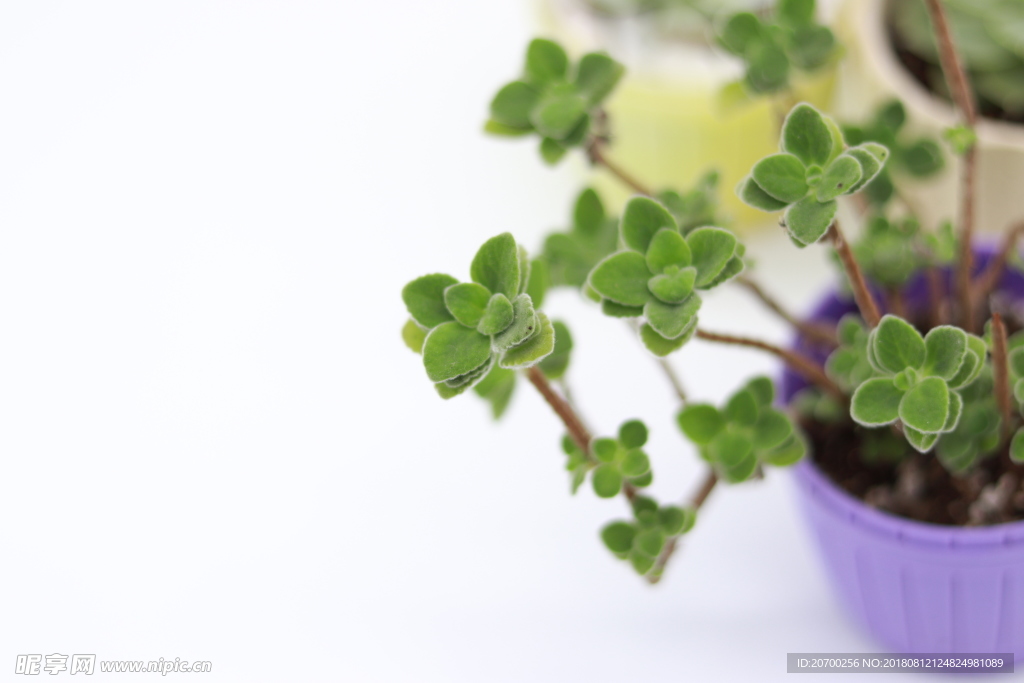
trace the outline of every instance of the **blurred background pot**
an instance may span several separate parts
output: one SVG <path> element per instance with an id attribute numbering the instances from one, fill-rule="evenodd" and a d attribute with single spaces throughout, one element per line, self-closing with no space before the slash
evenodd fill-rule
<path id="1" fill-rule="evenodd" d="M 886 0 L 849 0 L 844 4 L 835 30 L 848 52 L 839 69 L 834 111 L 840 121 L 853 123 L 867 120 L 881 103 L 896 98 L 904 103 L 908 115 L 907 130 L 940 139 L 943 131 L 957 123 L 956 114 L 947 100 L 934 94 L 904 66 L 894 47 Z M 1024 194 L 1020 190 L 1024 177 L 1024 123 L 984 118 L 978 123 L 979 147 L 977 177 L 977 229 L 992 233 L 1004 231 L 1011 223 L 1024 219 Z M 940 175 L 923 180 L 900 179 L 901 193 L 928 228 L 944 220 L 959 217 L 959 185 L 957 164 L 951 162 Z M 960 31 L 964 50 L 967 54 L 975 44 L 980 52 L 987 46 L 993 51 L 999 46 L 976 26 L 975 32 Z M 987 88 L 993 87 L 991 74 L 975 70 L 983 100 Z M 936 83 L 934 69 L 924 59 L 920 61 L 921 78 Z M 987 4 L 961 1 L 946 3 L 952 13 L 961 5 L 969 11 Z M 1004 74 L 1024 78 L 1015 65 Z M 902 12 L 915 0 L 900 0 Z M 982 113 L 991 113 L 990 103 L 982 107 Z M 1024 83 L 1020 83 L 1020 96 L 1024 99 Z M 912 20 L 901 14 L 902 24 Z M 1024 54 L 1024 35 L 1019 41 Z"/>
<path id="2" fill-rule="evenodd" d="M 624 11 L 645 6 L 643 0 L 535 0 L 540 30 L 576 53 L 604 49 L 627 66 L 627 75 L 608 103 L 613 139 L 609 156 L 654 189 L 687 189 L 712 167 L 719 171 L 723 210 L 736 221 L 732 227 L 743 228 L 766 223 L 765 214 L 742 204 L 732 191 L 756 161 L 776 150 L 780 120 L 789 104 L 767 97 L 734 99 L 722 93 L 724 86 L 741 78 L 744 72 L 739 61 L 714 45 L 708 20 L 682 3 L 673 11 Z M 827 67 L 793 84 L 795 100 L 806 100 L 824 108 L 830 103 L 834 81 L 834 69 Z M 594 184 L 617 210 L 630 194 L 618 181 L 601 171 L 595 173 Z M 719 13 L 764 5 L 763 0 L 709 0 L 704 3 Z"/>

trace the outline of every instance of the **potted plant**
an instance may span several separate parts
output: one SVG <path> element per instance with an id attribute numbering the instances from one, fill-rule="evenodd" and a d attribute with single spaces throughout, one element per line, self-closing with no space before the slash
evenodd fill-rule
<path id="1" fill-rule="evenodd" d="M 606 524 L 599 534 L 607 548 L 649 582 L 657 583 L 708 496 L 719 486 L 759 479 L 768 468 L 795 466 L 803 503 L 843 600 L 880 640 L 895 650 L 910 652 L 1009 652 L 1024 658 L 1024 587 L 1024 427 L 1020 427 L 1024 388 L 1024 279 L 1006 270 L 1023 227 L 1009 232 L 997 250 L 977 250 L 970 210 L 954 225 L 924 226 L 889 194 L 863 194 L 905 150 L 894 132 L 896 151 L 869 138 L 870 128 L 847 129 L 866 138 L 852 145 L 837 122 L 807 103 L 796 104 L 784 117 L 778 150 L 755 163 L 735 191 L 746 204 L 776 216 L 797 249 L 821 242 L 834 250 L 849 295 L 831 294 L 809 320 L 800 320 L 779 306 L 753 274 L 740 239 L 717 225 L 713 183 L 656 194 L 609 158 L 603 104 L 622 76 L 623 67 L 606 53 L 587 53 L 574 63 L 557 43 L 535 39 L 527 50 L 524 71 L 495 95 L 487 129 L 496 134 L 539 138 L 543 156 L 556 159 L 577 148 L 636 192 L 617 219 L 609 216 L 596 191 L 587 188 L 576 199 L 571 229 L 550 234 L 535 259 L 507 232 L 484 241 L 470 264 L 468 282 L 438 272 L 413 279 L 401 292 L 410 317 L 402 332 L 407 345 L 418 354 L 437 393 L 446 400 L 472 389 L 501 416 L 522 376 L 538 391 L 567 430 L 562 445 L 573 492 L 586 485 L 600 498 L 625 497 L 632 516 Z M 621 318 L 634 328 L 641 344 L 656 357 L 678 396 L 677 424 L 707 466 L 693 496 L 679 502 L 657 501 L 646 492 L 654 477 L 644 422 L 625 418 L 616 431 L 594 432 L 574 405 L 564 378 L 573 347 L 567 326 L 540 311 L 548 288 L 575 286 L 609 318 Z M 693 402 L 666 357 L 693 340 L 760 349 L 780 359 L 788 369 L 779 391 L 768 377 L 753 377 L 720 406 Z M 735 285 L 745 287 L 796 328 L 798 340 L 792 349 L 706 329 L 698 323 L 704 291 Z M 728 21 L 735 50 L 754 53 L 767 37 L 759 20 L 742 12 Z M 975 140 L 972 117 L 948 133 L 969 174 Z M 840 200 L 863 212 L 866 227 L 859 241 L 849 242 L 838 218 Z M 941 3 L 929 3 L 944 53 L 956 55 Z M 954 59 L 945 64 L 958 103 L 970 100 L 967 78 Z M 791 20 L 811 16 L 813 1 L 783 0 L 777 12 Z"/>
<path id="2" fill-rule="evenodd" d="M 994 234 L 1021 218 L 1024 201 L 1014 187 L 1024 170 L 1024 45 L 1021 40 L 1024 10 L 1018 2 L 977 2 L 973 0 L 947 1 L 947 17 L 974 94 L 970 113 L 978 139 L 976 214 L 979 226 Z M 936 137 L 956 123 L 958 117 L 941 73 L 939 49 L 930 31 L 925 0 L 849 0 L 837 25 L 848 54 L 840 70 L 835 106 L 838 116 L 853 121 L 867 120 L 878 105 L 897 96 L 907 108 L 907 128 L 914 133 Z M 938 178 L 904 184 L 903 195 L 923 222 L 932 224 L 959 214 L 958 176 L 951 167 Z"/>
<path id="3" fill-rule="evenodd" d="M 790 32 L 794 40 L 779 40 L 752 70 L 745 55 L 738 54 L 720 39 L 727 16 L 742 11 L 753 12 L 767 25 L 778 24 L 770 0 L 536 0 L 536 12 L 542 32 L 577 54 L 602 50 L 612 54 L 629 69 L 630 76 L 607 102 L 606 109 L 613 122 L 617 160 L 643 174 L 639 180 L 659 188 L 691 185 L 710 168 L 716 168 L 725 186 L 731 187 L 743 177 L 752 163 L 772 150 L 782 115 L 799 100 L 826 107 L 832 95 L 838 50 L 831 29 L 813 20 Z M 614 177 L 598 171 L 591 180 L 606 202 L 618 210 L 634 190 L 622 186 Z M 764 224 L 764 216 L 729 194 L 721 200 L 736 229 Z"/>

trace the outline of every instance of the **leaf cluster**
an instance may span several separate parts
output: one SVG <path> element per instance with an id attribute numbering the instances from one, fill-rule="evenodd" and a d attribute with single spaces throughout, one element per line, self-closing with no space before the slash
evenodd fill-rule
<path id="1" fill-rule="evenodd" d="M 680 428 L 687 438 L 697 445 L 702 458 L 714 467 L 720 478 L 733 483 L 745 481 L 753 475 L 759 465 L 788 466 L 800 460 L 807 452 L 806 439 L 785 413 L 773 407 L 774 386 L 767 377 L 757 377 L 731 396 L 721 410 L 710 404 L 690 404 L 678 412 L 677 419 Z"/>
<path id="2" fill-rule="evenodd" d="M 871 142 L 848 148 L 836 123 L 809 104 L 802 103 L 792 109 L 784 122 L 780 143 L 780 153 L 770 155 L 756 163 L 749 176 L 742 181 L 737 191 L 741 199 L 749 205 L 765 211 L 785 211 L 783 224 L 797 246 L 805 246 L 821 239 L 831 225 L 838 207 L 837 197 L 855 193 L 873 179 L 882 169 L 890 153 L 884 146 Z"/>
<path id="3" fill-rule="evenodd" d="M 743 268 L 743 247 L 729 230 L 713 227 L 701 227 L 682 235 L 674 217 L 662 204 L 651 198 L 636 196 L 627 203 L 620 224 L 620 237 L 626 248 L 608 256 L 598 263 L 589 274 L 588 285 L 601 298 L 603 312 L 614 317 L 644 317 L 646 321 L 640 328 L 641 339 L 652 353 L 662 357 L 679 348 L 690 339 L 695 331 L 701 300 L 696 291 L 710 289 L 740 273 Z"/>
<path id="4" fill-rule="evenodd" d="M 648 436 L 647 426 L 641 420 L 630 420 L 620 426 L 617 438 L 606 437 L 594 439 L 590 445 L 590 455 L 585 454 L 568 435 L 563 438 L 562 447 L 568 458 L 566 466 L 571 475 L 571 489 L 574 494 L 586 478 L 587 473 L 591 473 L 591 484 L 596 495 L 603 498 L 610 498 L 619 494 L 626 483 L 639 488 L 649 486 L 653 480 L 650 459 L 642 447 L 646 444 Z"/>
<path id="5" fill-rule="evenodd" d="M 826 64 L 836 54 L 836 41 L 831 29 L 815 22 L 815 0 L 779 0 L 775 14 L 769 17 L 763 17 L 751 12 L 739 12 L 729 17 L 719 32 L 718 41 L 726 50 L 742 59 L 745 65 L 744 86 L 754 94 L 773 93 L 787 88 L 792 68 L 811 72 Z"/>
<path id="6" fill-rule="evenodd" d="M 668 505 L 661 506 L 654 500 L 645 496 L 636 496 L 632 502 L 633 519 L 613 521 L 604 527 L 600 533 L 603 543 L 616 557 L 628 561 L 640 576 L 650 576 L 661 569 L 656 566 L 656 560 L 670 540 L 689 532 L 696 522 L 696 512 L 693 508 Z"/>
<path id="7" fill-rule="evenodd" d="M 544 39 L 535 39 L 528 45 L 523 72 L 519 78 L 504 85 L 490 103 L 490 118 L 484 129 L 491 134 L 516 137 L 536 133 L 541 137 L 540 152 L 546 163 L 554 164 L 561 160 L 569 149 L 584 144 L 590 131 L 594 111 L 609 95 L 624 73 L 624 67 L 602 51 L 585 54 L 576 64 L 571 63 L 565 51 L 558 43 Z"/>
<path id="8" fill-rule="evenodd" d="M 447 274 L 424 275 L 403 287 L 402 296 L 412 320 L 403 331 L 403 336 L 411 348 L 420 347 L 426 372 L 440 395 L 447 399 L 459 394 L 484 379 L 495 365 L 509 370 L 531 367 L 555 349 L 555 330 L 545 314 L 534 309 L 533 301 L 527 291 L 530 278 L 530 264 L 525 249 L 517 245 L 511 234 L 504 233 L 484 242 L 474 258 L 470 267 L 471 282 L 462 283 Z"/>

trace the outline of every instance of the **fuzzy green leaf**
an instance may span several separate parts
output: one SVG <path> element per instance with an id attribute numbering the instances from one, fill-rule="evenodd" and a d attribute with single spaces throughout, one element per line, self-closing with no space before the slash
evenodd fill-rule
<path id="1" fill-rule="evenodd" d="M 794 107 L 787 116 L 783 126 L 780 146 L 782 150 L 798 157 L 806 166 L 813 164 L 824 166 L 830 158 L 833 145 L 832 135 L 824 117 L 819 111 L 809 104 L 802 103 Z"/>
<path id="2" fill-rule="evenodd" d="M 816 190 L 816 197 L 819 202 L 826 202 L 851 190 L 862 178 L 862 167 L 856 158 L 847 154 L 843 154 L 836 158 L 824 171 Z"/>
<path id="3" fill-rule="evenodd" d="M 601 532 L 601 538 L 606 547 L 612 552 L 616 554 L 623 554 L 628 553 L 632 548 L 637 531 L 633 524 L 622 521 L 617 521 L 609 524 L 604 527 Z"/>
<path id="4" fill-rule="evenodd" d="M 743 431 L 727 429 L 718 434 L 707 446 L 707 453 L 712 462 L 723 464 L 727 467 L 739 464 L 751 456 L 753 452 L 753 443 L 749 435 Z"/>
<path id="5" fill-rule="evenodd" d="M 573 216 L 573 225 L 576 230 L 583 234 L 591 236 L 599 232 L 605 220 L 605 209 L 598 194 L 592 188 L 586 188 L 578 197 L 574 205 Z"/>
<path id="6" fill-rule="evenodd" d="M 691 266 L 675 272 L 656 275 L 648 281 L 648 287 L 651 293 L 659 300 L 667 304 L 679 304 L 685 301 L 693 291 L 697 274 L 697 270 Z"/>
<path id="7" fill-rule="evenodd" d="M 568 149 L 556 140 L 548 137 L 543 137 L 540 142 L 539 151 L 542 159 L 547 165 L 552 166 L 556 165 L 567 154 Z"/>
<path id="8" fill-rule="evenodd" d="M 704 404 L 691 404 L 680 411 L 677 416 L 677 421 L 682 432 L 694 443 L 701 446 L 707 445 L 724 429 L 726 422 L 724 417 L 715 406 Z"/>
<path id="9" fill-rule="evenodd" d="M 809 189 L 806 180 L 806 170 L 804 164 L 794 154 L 778 153 L 764 158 L 755 165 L 752 171 L 752 176 L 759 187 L 774 198 L 786 204 L 795 202 L 805 197 Z"/>
<path id="10" fill-rule="evenodd" d="M 645 346 L 650 352 L 659 357 L 663 357 L 680 348 L 691 338 L 696 328 L 695 324 L 691 325 L 684 333 L 673 339 L 666 338 L 660 334 L 649 324 L 643 324 L 640 329 L 640 337 Z"/>
<path id="11" fill-rule="evenodd" d="M 908 426 L 904 426 L 904 433 L 908 441 L 915 450 L 924 453 L 929 451 L 935 444 L 938 440 L 940 434 L 936 433 L 923 433 Z"/>
<path id="12" fill-rule="evenodd" d="M 614 462 L 618 457 L 620 450 L 618 442 L 614 439 L 606 437 L 594 439 L 591 443 L 591 451 L 596 459 L 601 462 L 608 463 Z"/>
<path id="13" fill-rule="evenodd" d="M 835 200 L 820 202 L 813 197 L 808 196 L 789 207 L 785 215 L 785 224 L 790 235 L 801 245 L 808 245 L 816 242 L 824 236 L 833 220 L 839 204 Z"/>
<path id="14" fill-rule="evenodd" d="M 769 194 L 762 188 L 757 183 L 752 176 L 747 176 L 740 184 L 737 189 L 737 194 L 742 201 L 753 208 L 768 212 L 774 212 L 784 209 L 788 204 L 777 199 Z"/>
<path id="15" fill-rule="evenodd" d="M 643 475 L 650 471 L 650 462 L 648 457 L 644 451 L 639 448 L 632 448 L 626 452 L 621 465 L 622 474 L 628 477 L 638 477 Z"/>
<path id="16" fill-rule="evenodd" d="M 948 383 L 951 388 L 962 388 L 972 383 L 982 371 L 985 365 L 984 361 L 987 354 L 987 347 L 983 339 L 975 335 L 968 335 L 968 351 L 965 355 L 963 362 L 956 374 Z"/>
<path id="17" fill-rule="evenodd" d="M 529 276 L 525 292 L 529 294 L 536 307 L 542 307 L 548 289 L 552 286 L 549 262 L 543 258 L 537 258 L 530 261 Z"/>
<path id="18" fill-rule="evenodd" d="M 525 71 L 531 81 L 538 83 L 545 83 L 558 80 L 565 80 L 568 66 L 568 58 L 563 48 L 551 40 L 537 38 L 531 41 L 527 49 Z"/>
<path id="19" fill-rule="evenodd" d="M 622 251 L 609 256 L 597 264 L 589 276 L 589 285 L 605 298 L 626 306 L 642 306 L 653 298 L 646 284 L 651 276 L 644 256 L 634 251 Z"/>
<path id="20" fill-rule="evenodd" d="M 897 388 L 892 380 L 887 378 L 875 378 L 863 382 L 857 389 L 852 397 L 850 410 L 852 419 L 859 424 L 869 427 L 883 426 L 895 422 L 899 417 L 899 409 L 904 393 Z"/>
<path id="21" fill-rule="evenodd" d="M 484 286 L 493 293 L 500 293 L 511 299 L 518 295 L 520 280 L 518 248 L 512 234 L 505 232 L 488 240 L 480 247 L 471 264 L 470 273 L 473 281 Z"/>
<path id="22" fill-rule="evenodd" d="M 402 337 L 404 342 L 408 348 L 418 354 L 422 352 L 422 348 L 427 332 L 413 320 L 409 319 L 403 327 L 402 332 Z"/>
<path id="23" fill-rule="evenodd" d="M 675 339 L 688 332 L 696 323 L 696 315 L 700 308 L 702 302 L 699 296 L 692 295 L 681 304 L 668 304 L 656 299 L 652 299 L 644 306 L 644 313 L 649 324 L 663 337 L 667 339 Z"/>
<path id="24" fill-rule="evenodd" d="M 737 241 L 734 235 L 727 230 L 713 227 L 702 227 L 691 231 L 686 238 L 692 257 L 692 264 L 697 270 L 697 278 L 695 284 L 698 289 L 707 288 L 718 276 L 732 258 L 737 248 Z"/>
<path id="25" fill-rule="evenodd" d="M 535 315 L 536 325 L 540 326 L 527 340 L 507 350 L 499 361 L 501 367 L 512 369 L 520 369 L 530 367 L 552 353 L 555 347 L 555 333 L 552 325 L 545 314 L 541 312 Z"/>
<path id="26" fill-rule="evenodd" d="M 575 82 L 578 89 L 592 106 L 602 102 L 614 88 L 625 72 L 623 65 L 619 63 L 606 54 L 598 52 L 585 54 L 579 61 Z"/>
<path id="27" fill-rule="evenodd" d="M 666 208 L 658 202 L 650 198 L 637 196 L 630 199 L 625 208 L 620 223 L 620 231 L 623 241 L 630 248 L 645 255 L 654 236 L 664 227 L 678 232 L 678 227 L 675 220 Z"/>
<path id="28" fill-rule="evenodd" d="M 719 38 L 720 44 L 735 55 L 740 56 L 745 55 L 750 47 L 761 40 L 762 26 L 760 19 L 755 15 L 749 12 L 740 12 L 730 16 L 723 28 Z"/>
<path id="29" fill-rule="evenodd" d="M 602 312 L 606 315 L 613 317 L 625 318 L 638 317 L 643 316 L 643 307 L 625 306 L 604 298 L 601 302 Z"/>
<path id="30" fill-rule="evenodd" d="M 511 324 L 493 337 L 493 345 L 496 350 L 505 350 L 522 343 L 536 334 L 538 320 L 531 300 L 528 295 L 519 295 L 512 301 L 513 311 L 513 319 Z"/>
<path id="31" fill-rule="evenodd" d="M 431 274 L 416 279 L 410 282 L 403 288 L 402 297 L 407 309 L 414 320 L 424 327 L 428 329 L 454 319 L 444 303 L 444 292 L 446 288 L 458 282 L 455 278 L 445 274 Z"/>
<path id="32" fill-rule="evenodd" d="M 1017 430 L 1011 442 L 1009 454 L 1013 461 L 1019 463 L 1024 463 L 1024 428 L 1022 428 Z"/>
<path id="33" fill-rule="evenodd" d="M 690 265 L 692 261 L 691 250 L 686 240 L 677 230 L 670 228 L 661 228 L 650 241 L 646 253 L 646 259 L 648 267 L 652 273 L 659 274 L 664 273 L 666 268 L 673 266 L 683 268 Z"/>
<path id="34" fill-rule="evenodd" d="M 546 96 L 535 106 L 530 115 L 530 121 L 541 135 L 558 140 L 566 139 L 584 118 L 586 114 L 586 102 L 580 95 L 574 92 L 556 92 Z"/>
<path id="35" fill-rule="evenodd" d="M 661 529 L 656 528 L 643 531 L 638 534 L 635 540 L 635 548 L 640 552 L 645 554 L 650 557 L 657 557 L 663 548 L 665 541 L 665 536 Z"/>
<path id="36" fill-rule="evenodd" d="M 490 291 L 482 285 L 475 283 L 459 283 L 447 287 L 444 292 L 444 300 L 447 307 L 457 321 L 469 327 L 476 327 L 483 316 L 491 297 Z"/>
<path id="37" fill-rule="evenodd" d="M 942 431 L 946 423 L 950 405 L 949 392 L 945 381 L 937 377 L 930 377 L 923 380 L 909 390 L 903 397 L 899 405 L 899 417 L 909 427 L 923 433 L 936 433 Z"/>
<path id="38" fill-rule="evenodd" d="M 893 315 L 885 315 L 871 334 L 869 344 L 872 354 L 868 357 L 875 361 L 879 370 L 895 374 L 909 367 L 919 369 L 924 365 L 927 353 L 925 342 L 918 331 L 903 319 Z"/>
<path id="39" fill-rule="evenodd" d="M 630 420 L 621 425 L 619 431 L 619 441 L 627 448 L 640 448 L 646 444 L 648 437 L 648 431 L 646 426 L 641 420 Z"/>
<path id="40" fill-rule="evenodd" d="M 875 178 L 882 168 L 882 163 L 872 154 L 865 149 L 858 147 L 852 147 L 846 153 L 846 155 L 855 159 L 860 166 L 860 180 L 846 191 L 851 194 L 859 190 Z"/>
<path id="41" fill-rule="evenodd" d="M 729 422 L 745 426 L 751 426 L 758 420 L 758 403 L 753 393 L 747 390 L 741 390 L 732 396 L 727 403 L 724 409 L 724 415 Z"/>
<path id="42" fill-rule="evenodd" d="M 943 424 L 942 432 L 951 432 L 956 429 L 962 415 L 964 403 L 962 398 L 956 391 L 948 391 L 949 401 L 949 405 L 946 422 Z"/>
<path id="43" fill-rule="evenodd" d="M 925 337 L 926 357 L 923 370 L 926 375 L 936 376 L 949 380 L 955 377 L 964 360 L 967 350 L 968 337 L 966 332 L 956 327 L 946 325 L 933 328 Z"/>
<path id="44" fill-rule="evenodd" d="M 436 326 L 427 336 L 423 346 L 423 360 L 429 378 L 435 382 L 449 380 L 476 370 L 490 359 L 491 346 L 489 337 L 453 321 Z"/>
<path id="45" fill-rule="evenodd" d="M 488 119 L 485 123 L 483 128 L 484 132 L 492 135 L 504 137 L 521 137 L 532 133 L 532 126 L 520 128 L 507 125 L 494 119 Z"/>
<path id="46" fill-rule="evenodd" d="M 767 407 L 771 405 L 774 399 L 775 393 L 774 385 L 768 377 L 762 376 L 753 378 L 746 386 L 746 390 L 750 391 L 755 398 L 760 407 Z"/>
<path id="47" fill-rule="evenodd" d="M 511 301 L 503 294 L 498 293 L 491 296 L 486 306 L 485 311 L 478 324 L 477 331 L 487 335 L 495 335 L 506 329 L 512 324 L 514 317 L 514 309 Z"/>
<path id="48" fill-rule="evenodd" d="M 813 70 L 825 65 L 835 50 L 836 40 L 832 30 L 825 26 L 817 25 L 808 25 L 795 28 L 789 47 L 788 54 L 795 65 L 804 70 Z"/>
<path id="49" fill-rule="evenodd" d="M 774 409 L 769 409 L 761 412 L 754 426 L 753 436 L 755 447 L 758 451 L 765 451 L 777 448 L 793 435 L 794 430 L 790 419 L 783 413 Z"/>
<path id="50" fill-rule="evenodd" d="M 502 368 L 495 364 L 486 376 L 473 387 L 474 392 L 479 396 L 489 402 L 491 406 L 492 416 L 495 420 L 499 419 L 505 412 L 511 400 L 516 384 L 516 375 L 514 371 Z"/>
<path id="51" fill-rule="evenodd" d="M 800 26 L 808 24 L 812 22 L 814 18 L 815 6 L 815 0 L 780 0 L 777 7 L 777 15 L 780 22 L 792 26 Z"/>
<path id="52" fill-rule="evenodd" d="M 615 465 L 606 463 L 596 467 L 592 475 L 592 483 L 595 494 L 603 498 L 610 498 L 615 496 L 621 491 L 623 480 L 622 476 L 619 470 Z"/>
<path id="53" fill-rule="evenodd" d="M 567 326 L 561 321 L 553 321 L 552 325 L 554 329 L 555 341 L 554 348 L 551 354 L 544 358 L 539 364 L 541 370 L 549 379 L 557 379 L 563 377 L 569 365 L 573 343 L 571 335 Z"/>
<path id="54" fill-rule="evenodd" d="M 779 446 L 773 449 L 759 453 L 759 457 L 762 462 L 778 467 L 783 467 L 791 465 L 802 459 L 806 454 L 808 449 L 807 444 L 803 436 L 795 432 Z"/>
<path id="55" fill-rule="evenodd" d="M 516 129 L 532 129 L 530 118 L 530 113 L 539 101 L 540 93 L 530 84 L 520 81 L 513 81 L 500 89 L 492 101 L 490 106 L 491 118 L 497 122 Z"/>

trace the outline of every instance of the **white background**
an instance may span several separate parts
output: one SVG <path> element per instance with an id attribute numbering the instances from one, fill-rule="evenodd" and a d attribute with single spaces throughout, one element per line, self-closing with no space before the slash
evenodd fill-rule
<path id="1" fill-rule="evenodd" d="M 441 402 L 398 334 L 406 316 L 398 294 L 406 280 L 439 270 L 464 278 L 478 243 L 507 229 L 533 249 L 548 229 L 565 226 L 581 167 L 542 168 L 532 146 L 487 139 L 479 131 L 491 93 L 517 71 L 532 19 L 517 0 L 148 2 L 7 2 L 0 5 L 0 449 L 0 678 L 13 680 L 16 654 L 95 653 L 100 658 L 212 660 L 211 681 L 698 681 L 783 679 L 787 652 L 876 652 L 834 602 L 797 513 L 788 474 L 773 471 L 765 482 L 716 491 L 660 587 L 648 588 L 602 548 L 596 531 L 626 511 L 622 502 L 568 495 L 558 422 L 524 382 L 505 421 L 494 425 L 475 396 Z M 668 501 L 689 493 L 701 471 L 673 424 L 673 395 L 627 329 L 565 291 L 550 298 L 547 310 L 570 321 L 578 345 L 570 379 L 587 418 L 605 435 L 631 416 L 649 421 L 658 495 Z M 771 230 L 750 241 L 765 280 L 796 310 L 806 310 L 831 280 L 822 250 L 796 251 Z M 778 372 L 772 358 L 695 342 L 672 358 L 698 399 L 719 400 L 755 371 Z M 788 332 L 734 288 L 707 300 L 701 325 L 785 342 Z"/>

